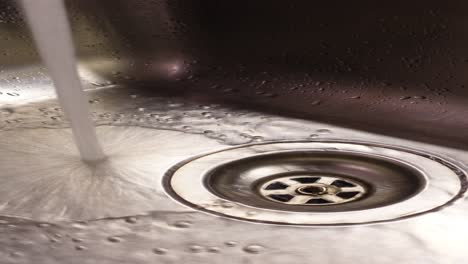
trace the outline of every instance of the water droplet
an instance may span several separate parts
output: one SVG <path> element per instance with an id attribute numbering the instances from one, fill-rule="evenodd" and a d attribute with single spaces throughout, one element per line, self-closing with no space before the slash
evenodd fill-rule
<path id="1" fill-rule="evenodd" d="M 212 136 L 214 135 L 214 131 L 210 130 L 204 130 L 203 132 L 205 135 Z"/>
<path id="2" fill-rule="evenodd" d="M 362 97 L 360 96 L 353 96 L 349 98 L 353 99 L 359 99 Z"/>
<path id="3" fill-rule="evenodd" d="M 210 112 L 204 112 L 203 111 L 202 116 L 207 117 L 211 117 L 212 115 L 212 113 Z"/>
<path id="4" fill-rule="evenodd" d="M 11 252 L 10 255 L 12 257 L 23 257 L 23 254 L 21 252 L 15 251 L 13 252 Z"/>
<path id="5" fill-rule="evenodd" d="M 171 107 L 175 108 L 176 107 L 180 107 L 184 105 L 183 103 L 169 103 L 168 106 Z"/>
<path id="6" fill-rule="evenodd" d="M 243 248 L 243 251 L 247 253 L 253 254 L 257 254 L 261 252 L 264 248 L 264 247 L 260 245 L 252 244 L 253 245 L 249 245 Z"/>
<path id="7" fill-rule="evenodd" d="M 263 96 L 270 98 L 273 98 L 278 97 L 278 94 L 272 93 L 265 93 Z"/>
<path id="8" fill-rule="evenodd" d="M 50 224 L 46 223 L 38 223 L 37 226 L 42 228 L 46 228 L 52 226 Z"/>
<path id="9" fill-rule="evenodd" d="M 230 247 L 234 247 L 238 245 L 238 242 L 234 241 L 228 241 L 224 243 L 226 246 Z"/>
<path id="10" fill-rule="evenodd" d="M 312 134 L 308 136 L 311 138 L 317 138 L 320 136 L 317 134 Z"/>
<path id="11" fill-rule="evenodd" d="M 265 139 L 261 136 L 256 136 L 252 137 L 252 140 L 256 142 L 260 142 L 264 140 Z"/>
<path id="12" fill-rule="evenodd" d="M 122 239 L 118 237 L 114 236 L 110 236 L 112 237 L 109 237 L 106 239 L 110 242 L 114 243 L 118 243 L 122 241 Z"/>
<path id="13" fill-rule="evenodd" d="M 187 130 L 191 129 L 193 127 L 189 126 L 183 126 L 182 129 Z"/>
<path id="14" fill-rule="evenodd" d="M 235 205 L 234 204 L 229 202 L 223 202 L 225 201 L 221 202 L 221 207 L 226 208 L 233 208 Z"/>
<path id="15" fill-rule="evenodd" d="M 319 134 L 328 134 L 332 133 L 332 131 L 328 129 L 319 129 L 315 131 Z"/>
<path id="16" fill-rule="evenodd" d="M 178 221 L 174 223 L 174 226 L 180 228 L 189 228 L 192 224 L 191 222 L 187 221 Z"/>
<path id="17" fill-rule="evenodd" d="M 196 245 L 191 245 L 190 247 L 189 245 L 189 250 L 194 253 L 198 253 L 202 252 L 204 248 L 202 246 Z"/>
<path id="18" fill-rule="evenodd" d="M 81 245 L 77 245 L 76 247 L 75 245 L 75 249 L 79 251 L 82 251 L 87 249 L 85 246 Z"/>
<path id="19" fill-rule="evenodd" d="M 48 240 L 52 243 L 61 243 L 59 242 L 61 241 L 56 238 L 51 238 Z"/>
<path id="20" fill-rule="evenodd" d="M 319 100 L 315 100 L 311 102 L 310 105 L 320 105 L 322 102 Z"/>
<path id="21" fill-rule="evenodd" d="M 79 238 L 72 238 L 72 241 L 78 243 L 82 242 L 83 240 Z"/>
<path id="22" fill-rule="evenodd" d="M 131 96 L 130 94 L 130 98 L 134 99 L 138 97 L 137 96 L 136 94 L 132 94 Z"/>
<path id="23" fill-rule="evenodd" d="M 406 100 L 411 98 L 411 96 L 403 96 L 399 98 L 401 99 L 399 100 Z"/>
<path id="24" fill-rule="evenodd" d="M 220 252 L 220 248 L 218 247 L 209 247 L 207 250 L 208 252 L 213 253 L 218 253 Z"/>
<path id="25" fill-rule="evenodd" d="M 86 222 L 74 222 L 76 223 L 72 223 L 71 226 L 75 228 L 81 229 L 85 229 L 88 228 L 88 223 Z"/>
<path id="26" fill-rule="evenodd" d="M 145 108 L 141 107 L 137 109 L 139 110 L 138 111 L 142 112 L 145 111 Z"/>
<path id="27" fill-rule="evenodd" d="M 10 115 L 15 112 L 13 111 L 15 110 L 8 108 L 2 108 L 4 109 L 0 109 L 0 115 L 5 115 L 3 116 Z"/>
<path id="28" fill-rule="evenodd" d="M 135 217 L 127 217 L 125 220 L 125 222 L 129 223 L 134 224 L 137 222 L 137 218 Z"/>
<path id="29" fill-rule="evenodd" d="M 161 255 L 163 255 L 167 253 L 168 251 L 167 249 L 163 248 L 153 248 L 152 251 L 154 254 Z"/>

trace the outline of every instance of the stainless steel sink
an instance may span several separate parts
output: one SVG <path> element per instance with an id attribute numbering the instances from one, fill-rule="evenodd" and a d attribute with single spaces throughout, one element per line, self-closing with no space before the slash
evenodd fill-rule
<path id="1" fill-rule="evenodd" d="M 157 203 L 141 205 L 129 203 L 115 209 L 93 211 L 88 208 L 60 219 L 37 217 L 43 208 L 31 206 L 27 212 L 15 213 L 14 209 L 0 218 L 0 263 L 220 263 L 302 263 L 306 262 L 337 263 L 465 263 L 468 259 L 464 249 L 468 239 L 468 204 L 465 197 L 468 138 L 464 134 L 468 127 L 468 89 L 468 56 L 466 32 L 468 1 L 353 1 L 257 1 L 119 0 L 67 0 L 82 81 L 88 92 L 95 122 L 105 130 L 111 127 L 135 127 L 158 131 L 167 136 L 153 167 Z M 227 148 L 236 150 L 277 141 L 334 143 L 334 152 L 343 150 L 335 144 L 362 144 L 373 150 L 387 148 L 379 157 L 393 163 L 392 157 L 411 164 L 410 155 L 415 153 L 449 168 L 460 178 L 460 187 L 453 199 L 431 210 L 408 212 L 390 221 L 371 220 L 343 226 L 331 224 L 308 226 L 278 225 L 278 221 L 251 221 L 258 212 L 248 211 L 245 217 L 230 217 L 231 204 L 218 204 L 216 208 L 180 200 L 176 190 L 172 194 L 167 179 L 186 163 Z M 5 146 L 6 138 L 19 142 L 22 135 L 38 135 L 37 139 L 54 137 L 50 129 L 62 130 L 68 126 L 56 100 L 52 84 L 38 56 L 29 32 L 15 1 L 3 0 L 0 4 L 0 128 L 1 146 Z M 382 175 L 365 170 L 359 159 L 345 158 L 355 163 L 341 166 L 373 175 L 383 182 L 388 168 L 377 169 Z M 406 189 L 424 189 L 407 173 L 399 176 Z M 244 198 L 252 208 L 262 204 L 275 208 L 271 198 L 260 203 Z M 342 223 L 354 223 L 353 213 L 340 216 Z M 292 151 L 272 145 L 272 149 L 256 150 L 259 155 L 275 150 Z M 332 185 L 307 185 L 309 187 L 335 190 Z M 202 175 L 208 168 L 188 170 L 195 175 Z M 218 180 L 235 185 L 232 176 Z M 0 165 L 8 162 L 8 155 L 0 157 Z M 421 171 L 429 169 L 419 164 Z M 354 147 L 346 151 L 362 150 Z"/>

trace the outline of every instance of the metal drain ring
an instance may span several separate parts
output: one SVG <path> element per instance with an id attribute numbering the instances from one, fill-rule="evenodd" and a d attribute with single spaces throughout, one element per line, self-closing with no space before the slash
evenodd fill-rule
<path id="1" fill-rule="evenodd" d="M 290 141 L 288 142 L 270 142 L 240 146 L 198 156 L 180 163 L 176 165 L 168 171 L 163 179 L 163 185 L 167 193 L 175 200 L 194 209 L 208 213 L 239 220 L 273 224 L 312 226 L 326 226 L 368 224 L 399 220 L 438 210 L 447 206 L 463 196 L 467 185 L 466 174 L 453 163 L 439 157 L 410 149 L 360 142 L 350 142 Z M 299 208 L 328 208 L 328 206 L 319 206 L 315 207 L 294 205 L 279 210 L 272 208 L 250 205 L 247 200 L 240 202 L 225 196 L 210 186 L 210 181 L 218 175 L 226 172 L 225 164 L 242 164 L 245 160 L 261 156 L 290 154 L 300 156 L 310 152 L 317 155 L 333 152 L 338 152 L 344 155 L 359 155 L 364 156 L 371 160 L 382 161 L 410 169 L 422 177 L 424 185 L 417 193 L 402 200 L 378 207 L 371 207 L 366 209 L 350 211 L 326 211 L 316 212 L 295 209 Z M 253 175 L 262 175 L 266 179 L 278 178 L 286 173 L 292 175 L 302 175 L 305 171 L 296 171 L 288 166 L 284 166 L 279 170 L 273 171 L 263 168 L 252 170 Z M 238 192 L 238 197 L 248 194 L 238 186 L 226 186 L 234 192 Z M 359 201 L 342 204 L 351 205 Z M 271 204 L 280 204 L 270 200 Z M 362 198 L 363 202 L 369 198 Z"/>
<path id="2" fill-rule="evenodd" d="M 291 205 L 322 206 L 345 203 L 353 201 L 360 198 L 366 194 L 366 189 L 359 183 L 355 181 L 341 177 L 335 176 L 318 176 L 299 175 L 295 176 L 288 176 L 274 179 L 266 182 L 260 186 L 260 194 L 267 199 L 280 203 Z"/>

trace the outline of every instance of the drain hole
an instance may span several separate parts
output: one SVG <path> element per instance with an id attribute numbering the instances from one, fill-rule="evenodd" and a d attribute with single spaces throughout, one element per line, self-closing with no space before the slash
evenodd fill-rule
<path id="1" fill-rule="evenodd" d="M 268 190 L 274 190 L 285 189 L 289 186 L 280 182 L 275 182 L 273 183 L 268 185 L 265 189 Z"/>
<path id="2" fill-rule="evenodd" d="M 355 185 L 345 181 L 341 180 L 337 180 L 335 181 L 330 185 L 333 185 L 337 187 L 355 187 Z"/>
<path id="3" fill-rule="evenodd" d="M 291 179 L 300 183 L 314 183 L 321 178 L 315 177 L 301 177 L 297 178 L 293 178 Z"/>
<path id="4" fill-rule="evenodd" d="M 358 194 L 360 193 L 358 192 L 343 192 L 336 194 L 336 195 L 342 198 L 347 199 L 351 198 L 357 195 Z"/>
<path id="5" fill-rule="evenodd" d="M 291 200 L 294 196 L 287 194 L 275 194 L 273 195 L 269 195 L 269 197 L 275 200 L 283 202 L 287 202 Z"/>
<path id="6" fill-rule="evenodd" d="M 324 199 L 318 198 L 320 199 L 309 199 L 311 200 L 307 201 L 307 204 L 327 204 L 332 202 L 329 201 Z"/>

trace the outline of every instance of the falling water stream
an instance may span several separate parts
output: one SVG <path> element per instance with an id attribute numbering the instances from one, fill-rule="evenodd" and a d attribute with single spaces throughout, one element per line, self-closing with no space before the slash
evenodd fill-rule
<path id="1" fill-rule="evenodd" d="M 103 160 L 105 156 L 97 139 L 96 133 L 90 115 L 87 98 L 82 89 L 77 71 L 72 38 L 65 8 L 63 1 L 37 0 L 22 0 L 23 8 L 28 20 L 33 36 L 42 59 L 49 71 L 50 76 L 53 80 L 60 104 L 69 120 L 73 133 L 76 145 L 79 150 L 82 160 L 88 162 L 94 162 Z"/>

